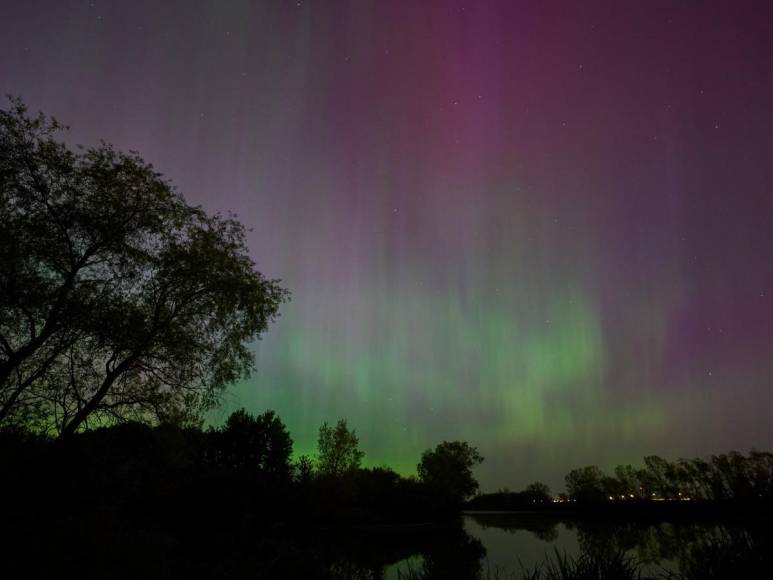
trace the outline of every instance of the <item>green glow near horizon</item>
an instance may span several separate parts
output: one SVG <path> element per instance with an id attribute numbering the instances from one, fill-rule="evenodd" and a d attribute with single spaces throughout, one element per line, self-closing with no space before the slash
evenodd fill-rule
<path id="1" fill-rule="evenodd" d="M 276 409 L 288 424 L 296 440 L 295 455 L 315 453 L 316 429 L 323 420 L 330 422 L 344 416 L 360 436 L 362 448 L 366 451 L 366 465 L 389 465 L 404 474 L 413 474 L 421 452 L 444 439 L 466 439 L 485 451 L 488 444 L 565 446 L 581 433 L 590 431 L 615 433 L 645 430 L 662 427 L 664 411 L 655 404 L 622 407 L 607 399 L 603 388 L 607 367 L 607 351 L 597 309 L 588 294 L 575 289 L 542 297 L 542 308 L 521 307 L 512 300 L 482 304 L 448 295 L 442 301 L 427 292 L 398 290 L 394 302 L 400 304 L 400 316 L 385 316 L 383 306 L 371 303 L 378 290 L 361 288 L 357 295 L 342 301 L 358 312 L 357 318 L 334 317 L 296 333 L 283 334 L 283 345 L 271 349 L 273 356 L 282 356 L 296 383 L 281 385 L 261 371 L 238 391 L 258 394 L 258 404 Z M 619 414 L 613 425 L 596 424 L 589 430 L 589 424 L 612 410 Z M 544 319 L 542 311 L 552 313 Z"/>

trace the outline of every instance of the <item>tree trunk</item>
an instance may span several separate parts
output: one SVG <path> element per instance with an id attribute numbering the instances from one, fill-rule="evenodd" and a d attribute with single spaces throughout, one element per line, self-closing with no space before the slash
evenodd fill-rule
<path id="1" fill-rule="evenodd" d="M 12 373 L 27 359 L 37 352 L 55 332 L 58 321 L 58 313 L 53 313 L 49 318 L 40 333 L 10 355 L 7 360 L 0 363 L 0 391 L 4 388 Z"/>
<path id="2" fill-rule="evenodd" d="M 65 425 L 60 434 L 60 438 L 66 438 L 72 436 L 88 417 L 97 407 L 104 398 L 112 385 L 120 373 L 108 373 L 94 396 L 80 409 L 77 412 L 69 422 Z"/>
<path id="3" fill-rule="evenodd" d="M 0 423 L 9 415 L 15 404 L 17 399 L 28 386 L 38 377 L 37 374 L 34 374 L 24 381 L 21 382 L 11 395 L 5 402 L 0 409 Z"/>
<path id="4" fill-rule="evenodd" d="M 11 354 L 6 361 L 0 363 L 0 390 L 2 390 L 12 373 L 28 358 L 44 345 L 49 338 L 56 332 L 64 305 L 73 287 L 77 273 L 85 263 L 85 255 L 76 265 L 71 273 L 67 277 L 58 291 L 56 301 L 51 309 L 39 334 L 33 336 L 29 341 L 16 351 Z"/>
<path id="5" fill-rule="evenodd" d="M 107 394 L 117 378 L 127 370 L 128 370 L 137 358 L 137 354 L 132 354 L 111 371 L 107 373 L 100 386 L 94 395 L 73 417 L 64 427 L 60 434 L 60 438 L 65 438 L 73 435 L 88 417 L 91 414 L 96 410 L 98 406 Z"/>
<path id="6" fill-rule="evenodd" d="M 44 375 L 47 370 L 60 354 L 63 348 L 58 348 L 33 372 L 25 379 L 19 383 L 12 393 L 4 403 L 0 409 L 0 423 L 10 414 L 18 398 L 31 384 Z"/>

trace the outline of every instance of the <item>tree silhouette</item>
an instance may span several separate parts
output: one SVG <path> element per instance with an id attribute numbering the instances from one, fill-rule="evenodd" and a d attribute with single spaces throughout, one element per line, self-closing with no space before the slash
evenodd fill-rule
<path id="1" fill-rule="evenodd" d="M 275 281 L 263 278 L 248 255 L 243 226 L 233 219 L 207 215 L 202 209 L 191 206 L 136 153 L 120 153 L 107 144 L 75 151 L 55 139 L 63 126 L 43 116 L 31 117 L 17 99 L 8 111 L 0 111 L 0 422 L 38 421 L 40 426 L 69 435 L 91 420 L 96 424 L 129 419 L 190 421 L 215 404 L 226 385 L 248 374 L 255 363 L 246 344 L 264 332 L 288 294 Z"/>
<path id="2" fill-rule="evenodd" d="M 319 428 L 318 443 L 318 469 L 321 474 L 336 477 L 359 468 L 364 453 L 358 449 L 359 441 L 354 430 L 349 430 L 346 420 L 340 419 L 334 428 L 325 423 Z"/>
<path id="3" fill-rule="evenodd" d="M 533 482 L 524 488 L 524 493 L 532 503 L 542 503 L 552 501 L 552 495 L 549 486 L 542 482 Z"/>
<path id="4" fill-rule="evenodd" d="M 572 499 L 579 501 L 591 502 L 607 500 L 607 492 L 603 485 L 604 473 L 596 466 L 586 466 L 586 467 L 575 469 L 569 472 L 565 477 L 565 481 L 567 492 Z"/>
<path id="5" fill-rule="evenodd" d="M 466 442 L 456 441 L 443 441 L 433 450 L 427 450 L 422 454 L 420 462 L 417 467 L 420 480 L 434 490 L 442 500 L 454 503 L 460 503 L 475 493 L 478 488 L 478 483 L 472 472 L 472 468 L 482 462 L 483 458 L 479 453 L 477 449 Z"/>
<path id="6" fill-rule="evenodd" d="M 306 454 L 299 456 L 294 465 L 294 469 L 295 481 L 302 485 L 307 485 L 311 483 L 314 475 L 314 471 L 313 460 Z"/>
<path id="7" fill-rule="evenodd" d="M 211 433 L 214 441 L 214 462 L 219 466 L 239 471 L 258 472 L 286 480 L 289 480 L 291 473 L 290 459 L 293 441 L 283 422 L 273 411 L 268 411 L 256 417 L 241 408 L 231 414 L 221 429 Z"/>

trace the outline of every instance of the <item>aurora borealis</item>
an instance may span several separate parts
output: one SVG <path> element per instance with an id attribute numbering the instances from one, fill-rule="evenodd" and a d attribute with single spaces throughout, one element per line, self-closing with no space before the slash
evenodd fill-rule
<path id="1" fill-rule="evenodd" d="M 91 144 L 102 138 L 121 148 L 137 150 L 194 202 L 211 211 L 234 212 L 251 230 L 249 242 L 260 271 L 282 280 L 294 296 L 256 350 L 258 373 L 230 391 L 214 422 L 238 406 L 276 410 L 292 431 L 298 453 L 312 451 L 319 423 L 345 417 L 358 432 L 367 462 L 413 471 L 421 451 L 445 439 L 464 439 L 479 447 L 486 460 L 478 471 L 483 488 L 517 487 L 539 478 L 558 488 L 562 474 L 577 465 L 628 463 L 653 452 L 671 458 L 773 445 L 773 7 L 768 1 L 522 2 L 514 0 L 120 1 L 30 1 L 4 3 L 0 25 L 0 88 L 72 126 L 73 141 Z"/>

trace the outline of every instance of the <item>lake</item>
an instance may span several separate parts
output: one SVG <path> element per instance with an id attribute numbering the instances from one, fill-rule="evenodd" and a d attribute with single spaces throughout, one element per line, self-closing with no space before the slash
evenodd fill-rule
<path id="1" fill-rule="evenodd" d="M 546 558 L 556 561 L 556 553 L 575 559 L 583 557 L 600 559 L 603 563 L 613 554 L 632 561 L 645 578 L 739 578 L 770 577 L 757 573 L 760 568 L 770 570 L 773 553 L 773 538 L 768 521 L 759 521 L 742 524 L 722 525 L 715 523 L 662 522 L 658 523 L 604 522 L 591 519 L 563 519 L 545 515 L 524 513 L 470 513 L 464 515 L 462 529 L 448 537 L 445 544 L 436 545 L 387 566 L 383 575 L 384 579 L 445 578 L 521 578 L 525 572 L 545 564 Z"/>

